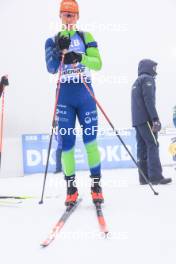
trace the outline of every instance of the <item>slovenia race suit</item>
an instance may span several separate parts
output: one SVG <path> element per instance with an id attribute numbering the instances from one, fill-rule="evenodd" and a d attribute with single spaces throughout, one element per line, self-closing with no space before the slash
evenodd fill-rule
<path id="1" fill-rule="evenodd" d="M 96 138 L 97 134 L 96 131 L 92 134 L 93 127 L 97 127 L 98 123 L 96 104 L 82 82 L 78 73 L 82 74 L 92 91 L 90 69 L 95 70 L 100 70 L 102 65 L 100 55 L 97 46 L 97 44 L 90 33 L 84 33 L 84 42 L 78 31 L 69 31 L 71 43 L 69 51 L 74 51 L 82 54 L 82 61 L 73 70 L 72 65 L 63 65 L 59 98 L 58 107 L 59 118 L 58 125 L 62 138 L 62 164 L 65 176 L 67 177 L 75 175 L 75 164 L 74 151 L 76 135 L 73 129 L 75 128 L 76 116 L 83 130 L 83 141 L 86 148 L 89 166 L 92 177 L 99 176 L 101 175 L 100 155 L 97 144 Z M 54 38 L 49 38 L 46 42 L 45 46 L 46 56 L 46 62 L 48 71 L 53 74 L 57 73 L 60 65 L 59 52 L 56 47 Z M 68 31 L 62 31 L 61 35 L 68 34 Z M 67 130 L 67 134 L 63 132 Z"/>

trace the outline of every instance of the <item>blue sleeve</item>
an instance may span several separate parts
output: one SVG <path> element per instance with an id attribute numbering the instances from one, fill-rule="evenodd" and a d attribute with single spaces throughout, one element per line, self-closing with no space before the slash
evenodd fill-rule
<path id="1" fill-rule="evenodd" d="M 46 40 L 45 47 L 45 56 L 46 64 L 48 72 L 53 74 L 57 73 L 60 63 L 59 55 L 59 51 L 56 48 L 54 40 L 51 38 L 50 38 Z"/>
<path id="2" fill-rule="evenodd" d="M 142 91 L 145 105 L 148 113 L 151 119 L 151 120 L 155 120 L 159 119 L 157 111 L 155 105 L 155 82 L 153 78 L 147 77 L 149 78 L 145 78 L 142 87 Z"/>

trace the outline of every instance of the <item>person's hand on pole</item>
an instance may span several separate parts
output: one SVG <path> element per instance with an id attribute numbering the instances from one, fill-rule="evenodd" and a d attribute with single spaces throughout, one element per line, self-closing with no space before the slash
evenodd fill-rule
<path id="1" fill-rule="evenodd" d="M 9 85 L 8 76 L 2 76 L 0 83 L 0 98 L 3 92 L 5 87 Z"/>
<path id="2" fill-rule="evenodd" d="M 82 54 L 72 51 L 70 53 L 69 51 L 66 55 L 65 53 L 64 64 L 68 65 L 66 64 L 73 64 L 71 65 L 78 63 L 80 63 L 82 59 Z"/>
<path id="3" fill-rule="evenodd" d="M 55 38 L 55 42 L 56 46 L 57 49 L 62 52 L 62 51 L 66 49 L 67 50 L 68 50 L 71 43 L 71 41 L 69 37 L 65 36 L 61 36 L 57 35 Z"/>
<path id="4" fill-rule="evenodd" d="M 152 126 L 152 130 L 154 133 L 158 133 L 161 129 L 161 124 L 159 120 L 155 120 L 154 122 L 153 120 Z"/>

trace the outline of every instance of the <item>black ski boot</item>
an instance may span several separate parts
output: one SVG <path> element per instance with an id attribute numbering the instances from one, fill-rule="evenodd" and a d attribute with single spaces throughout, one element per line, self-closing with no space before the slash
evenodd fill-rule
<path id="1" fill-rule="evenodd" d="M 77 200 L 78 196 L 78 192 L 75 182 L 75 177 L 71 176 L 73 177 L 65 177 L 67 182 L 67 194 L 66 198 L 65 203 L 66 206 L 73 205 L 74 205 L 74 204 Z"/>
<path id="2" fill-rule="evenodd" d="M 158 180 L 153 180 L 150 182 L 154 185 L 158 185 L 159 184 L 163 185 L 168 184 L 172 182 L 172 179 L 170 178 L 163 178 L 165 177 L 162 178 Z"/>
<path id="3" fill-rule="evenodd" d="M 94 203 L 104 203 L 104 197 L 103 199 L 102 189 L 100 181 L 100 177 L 96 177 L 98 178 L 94 178 L 92 179 L 91 190 L 91 194 L 93 202 Z"/>

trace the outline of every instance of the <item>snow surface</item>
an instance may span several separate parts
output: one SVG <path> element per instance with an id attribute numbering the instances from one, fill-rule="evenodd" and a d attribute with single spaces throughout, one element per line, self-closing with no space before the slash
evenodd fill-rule
<path id="1" fill-rule="evenodd" d="M 46 198 L 43 205 L 38 205 L 43 179 L 43 175 L 37 175 L 14 178 L 0 178 L 0 195 L 34 195 L 34 198 L 26 200 L 20 204 L 3 204 L 0 200 L 0 263 L 7 264 L 13 263 L 24 264 L 54 264 L 58 263 L 65 264 L 76 263 L 74 264 L 111 263 L 127 264 L 130 263 L 140 264 L 151 263 L 168 264 L 176 263 L 175 247 L 176 243 L 176 233 L 175 192 L 176 186 L 175 179 L 176 171 L 172 168 L 164 168 L 164 176 L 173 176 L 173 183 L 166 186 L 158 186 L 154 187 L 159 191 L 160 196 L 154 196 L 148 186 L 139 186 L 136 169 L 110 170 L 103 171 L 103 179 L 105 202 L 104 208 L 104 213 L 111 236 L 107 239 L 103 239 L 100 235 L 95 212 L 91 200 L 89 187 L 90 183 L 88 172 L 79 172 L 77 178 L 81 197 L 83 197 L 83 201 L 68 221 L 61 232 L 49 247 L 44 249 L 40 248 L 40 244 L 48 235 L 52 227 L 59 218 L 64 209 L 65 189 L 65 185 L 62 175 L 48 175 L 46 189 Z"/>

